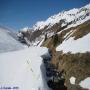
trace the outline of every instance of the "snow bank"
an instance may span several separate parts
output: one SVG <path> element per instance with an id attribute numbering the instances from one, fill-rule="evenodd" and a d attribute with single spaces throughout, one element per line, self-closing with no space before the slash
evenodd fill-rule
<path id="1" fill-rule="evenodd" d="M 90 77 L 87 77 L 85 80 L 81 81 L 79 85 L 83 88 L 90 90 Z"/>
<path id="2" fill-rule="evenodd" d="M 43 81 L 41 69 L 44 73 L 44 64 L 41 68 L 42 63 L 42 59 L 41 56 L 44 55 L 49 55 L 48 50 L 47 48 L 41 47 L 32 47 L 19 51 L 5 53 L 1 53 L 0 56 L 0 73 L 1 71 L 0 78 L 0 86 L 2 86 L 2 88 L 5 87 L 18 87 L 19 89 L 20 90 L 49 90 L 49 89 L 44 79 L 44 81 Z"/>
<path id="3" fill-rule="evenodd" d="M 64 40 L 62 44 L 59 45 L 56 49 L 56 51 L 63 51 L 65 53 L 69 52 L 76 53 L 81 52 L 82 53 L 88 51 L 90 51 L 90 33 L 85 36 L 76 40 L 74 40 L 74 37 L 70 37 L 68 40 Z"/>

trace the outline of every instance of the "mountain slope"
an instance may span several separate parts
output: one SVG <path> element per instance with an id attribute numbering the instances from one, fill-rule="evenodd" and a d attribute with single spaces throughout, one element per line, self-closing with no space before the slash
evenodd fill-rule
<path id="1" fill-rule="evenodd" d="M 76 27 L 84 23 L 89 20 L 90 20 L 90 4 L 89 4 L 85 6 L 80 8 L 75 8 L 68 11 L 64 11 L 50 17 L 45 21 L 40 21 L 35 24 L 32 28 L 32 31 L 31 29 L 29 30 L 28 28 L 24 28 L 27 29 L 23 34 L 23 30 L 19 32 L 22 33 L 25 38 L 30 41 L 30 45 L 38 45 L 43 39 L 51 37 L 55 34 L 60 32 L 61 31 L 66 30 L 71 28 Z"/>
<path id="2" fill-rule="evenodd" d="M 0 28 L 0 53 L 3 52 L 7 52 L 16 50 L 24 48 L 25 47 L 21 44 L 19 43 L 21 42 L 18 42 L 17 38 L 18 40 L 16 33 L 15 33 L 11 31 L 7 29 L 9 28 L 1 27 Z"/>
<path id="3" fill-rule="evenodd" d="M 63 51 L 65 53 L 69 52 L 76 53 L 80 52 L 83 53 L 89 51 L 90 51 L 90 47 L 89 49 L 90 43 L 90 33 L 88 34 L 83 37 L 76 40 L 74 40 L 74 37 L 70 37 L 68 40 L 64 40 L 62 44 L 59 45 L 56 49 L 56 51 Z M 67 39 L 69 36 L 66 38 Z"/>
<path id="4" fill-rule="evenodd" d="M 63 71 L 62 77 L 63 76 L 65 80 L 65 84 L 67 88 L 67 90 L 89 90 L 90 86 L 90 80 L 87 80 L 87 78 L 90 78 L 90 46 L 89 48 L 90 44 L 90 20 L 88 21 L 87 21 L 80 25 L 73 28 L 68 29 L 64 30 L 63 30 L 49 38 L 48 38 L 43 42 L 42 46 L 44 46 L 50 48 L 52 52 L 52 59 L 50 63 L 55 66 L 56 70 L 60 72 L 61 73 Z M 74 81 L 70 78 L 74 77 Z M 83 82 L 83 84 L 80 83 Z M 88 81 L 83 81 L 86 80 Z"/>
<path id="5" fill-rule="evenodd" d="M 89 17 L 90 13 L 90 4 L 87 5 L 81 8 L 75 8 L 68 11 L 64 11 L 55 15 L 54 15 L 50 17 L 45 21 L 40 21 L 36 23 L 33 27 L 34 30 L 41 30 L 45 28 L 46 29 L 47 29 L 51 28 L 54 24 L 59 23 L 62 25 L 60 26 L 64 26 L 68 24 L 68 23 L 72 23 L 72 28 L 74 23 L 74 27 L 76 23 L 77 25 L 82 23 L 84 21 L 82 20 L 89 19 L 90 19 L 90 15 Z"/>
<path id="6" fill-rule="evenodd" d="M 90 44 L 90 20 L 89 20 L 85 22 L 84 23 L 72 28 L 67 29 L 63 30 L 62 30 L 51 37 L 46 39 L 43 43 L 42 46 L 45 46 L 51 49 L 52 51 L 52 58 L 51 62 L 57 69 L 57 71 L 62 72 L 63 70 L 63 74 L 62 74 L 65 79 L 65 84 L 67 88 L 67 90 L 89 90 L 90 86 L 90 80 L 89 80 L 86 79 L 90 77 L 90 46 L 89 48 Z M 70 79 L 73 77 L 74 77 L 74 81 Z M 85 83 L 82 86 L 81 82 Z M 83 80 L 87 80 L 88 81 L 85 81 Z M 74 83 L 74 84 L 72 83 L 73 81 Z"/>
<path id="7" fill-rule="evenodd" d="M 24 34 L 21 30 L 21 37 L 27 38 L 31 46 L 34 45 L 38 46 L 39 45 L 50 48 L 50 49 L 52 53 L 52 58 L 48 66 L 54 66 L 54 69 L 52 70 L 52 67 L 49 68 L 47 67 L 47 76 L 49 76 L 50 81 L 54 83 L 55 87 L 54 88 L 53 83 L 51 88 L 53 88 L 57 90 L 57 88 L 59 88 L 58 90 L 62 89 L 60 87 L 59 89 L 60 79 L 63 77 L 65 81 L 64 85 L 67 87 L 67 90 L 89 90 L 90 88 L 90 50 L 90 12 L 90 4 L 89 4 L 85 6 L 84 7 L 67 11 L 62 12 L 53 16 L 52 16 L 45 21 L 41 21 L 36 23 L 33 27 L 33 31 L 25 30 Z M 53 70 L 55 72 L 54 74 L 56 75 L 53 75 Z M 60 75 L 60 76 L 57 74 L 58 72 Z M 53 79 L 52 81 L 52 77 L 53 76 Z M 55 78 L 55 83 L 54 81 Z M 52 74 L 51 76 L 51 72 Z"/>

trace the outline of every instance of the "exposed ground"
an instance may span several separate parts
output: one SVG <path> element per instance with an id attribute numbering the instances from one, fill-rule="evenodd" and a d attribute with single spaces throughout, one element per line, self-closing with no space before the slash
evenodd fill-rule
<path id="1" fill-rule="evenodd" d="M 64 73 L 63 71 L 63 76 L 65 79 L 65 85 L 67 86 L 68 90 L 85 90 L 87 89 L 83 89 L 78 85 L 80 81 L 85 79 L 86 77 L 90 77 L 90 52 L 82 53 L 77 53 L 73 54 L 69 52 L 67 53 L 66 54 L 61 51 L 57 52 L 56 49 L 56 47 L 60 44 L 66 39 L 71 38 L 69 37 L 74 37 L 75 40 L 81 38 L 87 34 L 90 33 L 90 21 L 88 21 L 78 26 L 73 28 L 73 27 L 67 30 L 63 30 L 61 33 L 54 35 L 55 36 L 49 38 L 44 41 L 43 46 L 50 48 L 52 51 L 52 56 L 53 56 L 51 61 L 51 65 L 52 63 L 57 69 L 57 70 L 61 72 L 63 69 Z M 69 82 L 71 81 L 69 80 L 71 76 L 72 76 L 76 77 L 76 81 L 75 85 L 73 85 Z"/>

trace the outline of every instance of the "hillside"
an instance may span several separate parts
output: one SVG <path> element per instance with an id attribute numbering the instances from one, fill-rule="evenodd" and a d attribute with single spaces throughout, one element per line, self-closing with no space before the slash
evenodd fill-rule
<path id="1" fill-rule="evenodd" d="M 24 48 L 24 46 L 19 42 L 18 41 L 17 34 L 7 28 L 0 26 L 0 53 L 5 52 L 13 51 L 18 50 Z"/>
<path id="2" fill-rule="evenodd" d="M 90 87 L 87 86 L 90 86 L 90 78 L 89 80 L 90 74 L 90 49 L 89 45 L 90 39 L 90 21 L 88 21 L 76 27 L 68 29 L 68 30 L 61 31 L 59 34 L 57 34 L 50 38 L 46 40 L 43 44 L 43 46 L 45 46 L 51 49 L 53 53 L 52 57 L 51 64 L 55 65 L 55 66 L 59 72 L 65 71 L 63 73 L 63 77 L 64 77 L 66 81 L 65 80 L 65 84 L 68 88 L 68 90 L 84 90 L 80 87 L 83 87 L 84 89 L 85 90 L 90 89 Z M 87 79 L 88 77 L 88 83 L 86 82 L 82 82 L 85 84 L 80 84 L 81 81 Z M 71 82 L 73 82 L 71 78 L 74 77 L 74 84 Z M 79 86 L 80 85 L 82 86 Z"/>
<path id="3" fill-rule="evenodd" d="M 42 41 L 43 41 L 44 38 L 45 40 L 45 36 L 48 38 L 52 36 L 57 33 L 58 33 L 63 30 L 69 29 L 69 28 L 78 26 L 78 25 L 82 24 L 87 21 L 90 20 L 90 4 L 89 4 L 85 6 L 80 8 L 75 8 L 68 11 L 64 11 L 50 17 L 45 21 L 39 21 L 31 28 L 25 28 L 20 30 L 20 32 L 21 34 L 22 33 L 25 38 L 30 41 L 29 44 L 32 45 L 37 45 Z M 20 34 L 19 36 L 20 38 L 20 35 L 23 36 Z"/>
<path id="4" fill-rule="evenodd" d="M 55 86 L 53 90 L 60 90 L 61 86 L 60 88 L 58 88 L 60 83 L 59 83 L 62 78 L 62 76 L 65 80 L 64 84 L 67 88 L 67 90 L 90 90 L 90 46 L 89 48 L 90 44 L 90 4 L 89 4 L 85 6 L 80 8 L 75 8 L 71 10 L 67 11 L 64 11 L 57 14 L 48 18 L 46 21 L 40 21 L 35 24 L 32 29 L 24 30 L 24 32 L 21 30 L 19 34 L 19 38 L 21 42 L 21 39 L 25 40 L 29 47 L 30 46 L 42 46 L 50 48 L 50 49 L 52 53 L 52 58 L 50 62 L 47 62 L 48 65 L 50 69 L 48 69 L 47 70 L 48 73 L 48 70 L 51 71 L 48 76 L 51 81 L 52 76 L 56 79 L 52 82 L 55 83 L 51 86 L 49 87 L 53 88 L 54 84 Z M 52 69 L 51 67 L 53 64 L 54 68 L 55 69 L 53 69 L 55 73 L 61 73 L 61 75 L 59 76 L 54 76 L 50 74 L 52 74 Z M 47 65 L 46 66 L 47 68 Z M 61 79 L 58 79 L 59 78 Z"/>

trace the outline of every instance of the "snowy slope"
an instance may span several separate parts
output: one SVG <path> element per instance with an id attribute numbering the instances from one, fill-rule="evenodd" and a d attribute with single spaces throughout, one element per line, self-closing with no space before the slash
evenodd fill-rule
<path id="1" fill-rule="evenodd" d="M 75 8 L 68 11 L 63 11 L 48 18 L 47 20 L 43 21 L 38 21 L 35 25 L 34 24 L 32 28 L 26 27 L 20 30 L 20 31 L 25 33 L 26 31 L 27 35 L 26 34 L 24 35 L 27 39 L 29 42 L 31 46 L 36 45 L 37 45 L 42 42 L 45 38 L 46 33 L 47 34 L 47 38 L 51 37 L 52 36 L 57 32 L 59 34 L 61 31 L 66 30 L 69 28 L 78 26 L 79 25 L 84 23 L 89 20 L 90 20 L 90 4 L 87 4 L 86 6 L 79 8 Z M 20 33 L 18 34 L 22 36 L 22 34 Z M 33 35 L 34 37 L 32 40 Z M 29 37 L 28 35 L 29 33 Z M 31 42 L 30 40 L 31 38 Z"/>
<path id="2" fill-rule="evenodd" d="M 76 40 L 74 40 L 74 37 L 70 37 L 68 40 L 64 40 L 62 44 L 59 45 L 56 49 L 56 51 L 63 51 L 65 53 L 69 52 L 76 53 L 81 52 L 82 53 L 88 51 L 90 51 L 90 33 L 85 36 Z"/>
<path id="3" fill-rule="evenodd" d="M 45 28 L 47 25 L 47 28 L 51 28 L 54 24 L 59 23 L 60 23 L 62 19 L 63 21 L 61 25 L 62 26 L 64 26 L 71 22 L 72 22 L 72 25 L 68 27 L 73 27 L 82 23 L 88 20 L 90 20 L 90 4 L 87 5 L 81 8 L 75 8 L 68 11 L 64 11 L 50 17 L 45 21 L 38 21 L 33 27 L 34 30 L 41 30 Z"/>
<path id="4" fill-rule="evenodd" d="M 33 31 L 32 28 L 26 27 L 23 28 L 19 31 L 24 32 L 28 32 L 29 30 Z"/>
<path id="5" fill-rule="evenodd" d="M 20 90 L 49 90 L 49 89 L 45 81 L 45 69 L 43 63 L 42 65 L 42 60 L 41 56 L 44 55 L 49 56 L 48 49 L 43 47 L 29 47 L 31 48 L 27 48 L 23 50 L 11 52 L 5 53 L 1 53 L 0 56 L 0 73 L 1 71 L 0 78 L 0 86 L 1 84 L 2 88 L 11 87 L 11 88 L 16 87 Z M 44 73 L 41 72 L 43 71 Z"/>
<path id="6" fill-rule="evenodd" d="M 79 85 L 83 88 L 85 88 L 89 90 L 90 90 L 90 77 L 85 78 L 87 79 L 81 81 Z"/>
<path id="7" fill-rule="evenodd" d="M 0 27 L 0 54 L 2 52 L 6 52 L 16 50 L 24 48 L 23 47 L 23 45 L 18 42 L 16 37 L 15 33 L 12 32 L 6 28 L 2 27 Z"/>

